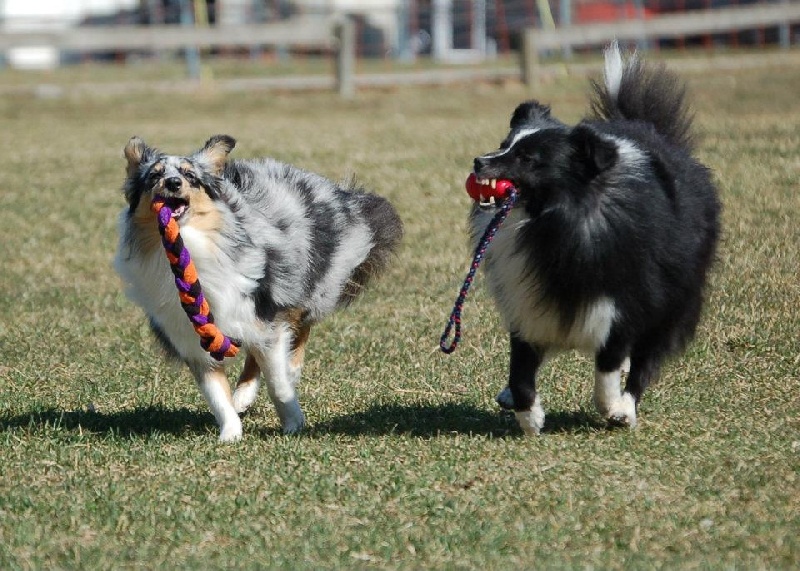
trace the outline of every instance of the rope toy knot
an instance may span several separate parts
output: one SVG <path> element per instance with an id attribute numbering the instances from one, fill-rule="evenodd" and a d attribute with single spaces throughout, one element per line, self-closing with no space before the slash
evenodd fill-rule
<path id="1" fill-rule="evenodd" d="M 449 354 L 453 353 L 461 339 L 461 315 L 468 292 L 473 282 L 478 269 L 492 240 L 509 213 L 516 203 L 519 194 L 509 182 L 506 190 L 504 189 L 505 195 L 499 209 L 487 226 L 474 252 L 471 265 L 463 284 L 455 301 L 454 306 L 440 340 L 439 346 L 442 352 Z M 471 187 L 475 184 L 473 174 L 467 182 L 467 190 L 472 195 Z M 447 342 L 453 329 L 454 333 L 452 341 Z"/>
<path id="2" fill-rule="evenodd" d="M 162 243 L 173 274 L 181 305 L 200 339 L 201 346 L 217 361 L 221 361 L 226 357 L 233 357 L 237 355 L 241 343 L 225 336 L 214 323 L 213 315 L 203 294 L 196 268 L 182 239 L 177 221 L 173 217 L 173 212 L 163 197 L 155 196 L 151 204 L 151 209 L 157 216 L 159 232 L 162 238 Z"/>

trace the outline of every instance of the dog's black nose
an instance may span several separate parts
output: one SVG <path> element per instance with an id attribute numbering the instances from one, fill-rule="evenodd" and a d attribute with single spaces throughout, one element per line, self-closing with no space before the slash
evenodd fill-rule
<path id="1" fill-rule="evenodd" d="M 177 191 L 181 189 L 182 183 L 182 179 L 179 177 L 170 177 L 165 180 L 164 184 L 167 190 L 172 191 Z"/>
<path id="2" fill-rule="evenodd" d="M 480 172 L 483 167 L 487 164 L 487 160 L 482 157 L 478 157 L 474 159 L 473 166 L 474 171 L 476 174 Z"/>

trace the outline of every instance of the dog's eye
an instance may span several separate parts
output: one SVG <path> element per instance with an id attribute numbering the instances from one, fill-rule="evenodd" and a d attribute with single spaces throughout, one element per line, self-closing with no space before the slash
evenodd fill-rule
<path id="1" fill-rule="evenodd" d="M 539 164 L 541 161 L 541 153 L 539 149 L 533 148 L 527 148 L 522 150 L 522 154 L 525 160 L 529 163 L 535 165 Z"/>
<path id="2" fill-rule="evenodd" d="M 194 173 L 188 171 L 183 173 L 183 175 L 185 179 L 190 185 L 194 185 L 196 184 L 198 179 L 197 178 Z"/>
<path id="3" fill-rule="evenodd" d="M 161 172 L 150 172 L 147 177 L 148 182 L 152 184 L 156 182 L 161 176 Z"/>

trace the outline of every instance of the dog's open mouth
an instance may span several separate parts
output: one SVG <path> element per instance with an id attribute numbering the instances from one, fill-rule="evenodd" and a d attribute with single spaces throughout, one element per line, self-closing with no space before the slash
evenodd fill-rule
<path id="1" fill-rule="evenodd" d="M 513 185 L 508 179 L 500 179 L 478 178 L 473 172 L 469 176 L 466 182 L 466 189 L 470 197 L 479 204 L 480 208 L 492 208 L 497 206 L 504 200 L 507 195 L 508 191 Z"/>
<path id="2" fill-rule="evenodd" d="M 160 198 L 164 201 L 164 205 L 171 210 L 173 219 L 178 220 L 185 215 L 188 209 L 189 205 L 188 201 L 184 199 L 176 197 L 165 197 L 161 196 Z"/>

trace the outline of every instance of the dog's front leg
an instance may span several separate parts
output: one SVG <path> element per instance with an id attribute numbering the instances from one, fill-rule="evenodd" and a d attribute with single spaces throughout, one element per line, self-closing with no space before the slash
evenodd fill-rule
<path id="1" fill-rule="evenodd" d="M 255 357 L 262 370 L 267 387 L 268 393 L 277 411 L 284 434 L 291 434 L 299 432 L 305 424 L 305 418 L 299 403 L 290 369 L 291 346 L 292 334 L 287 324 L 276 324 L 274 334 L 268 346 L 257 347 L 254 352 Z"/>
<path id="2" fill-rule="evenodd" d="M 513 406 L 518 423 L 524 432 L 528 435 L 538 435 L 543 427 L 545 416 L 539 397 L 536 391 L 536 374 L 544 359 L 544 350 L 525 341 L 512 332 L 510 340 L 511 347 L 509 379 L 509 387 L 513 402 Z"/>
<path id="3" fill-rule="evenodd" d="M 233 405 L 230 388 L 223 364 L 202 364 L 189 365 L 198 385 L 218 423 L 220 430 L 219 442 L 231 442 L 240 440 L 242 436 L 242 426 L 241 421 Z"/>

